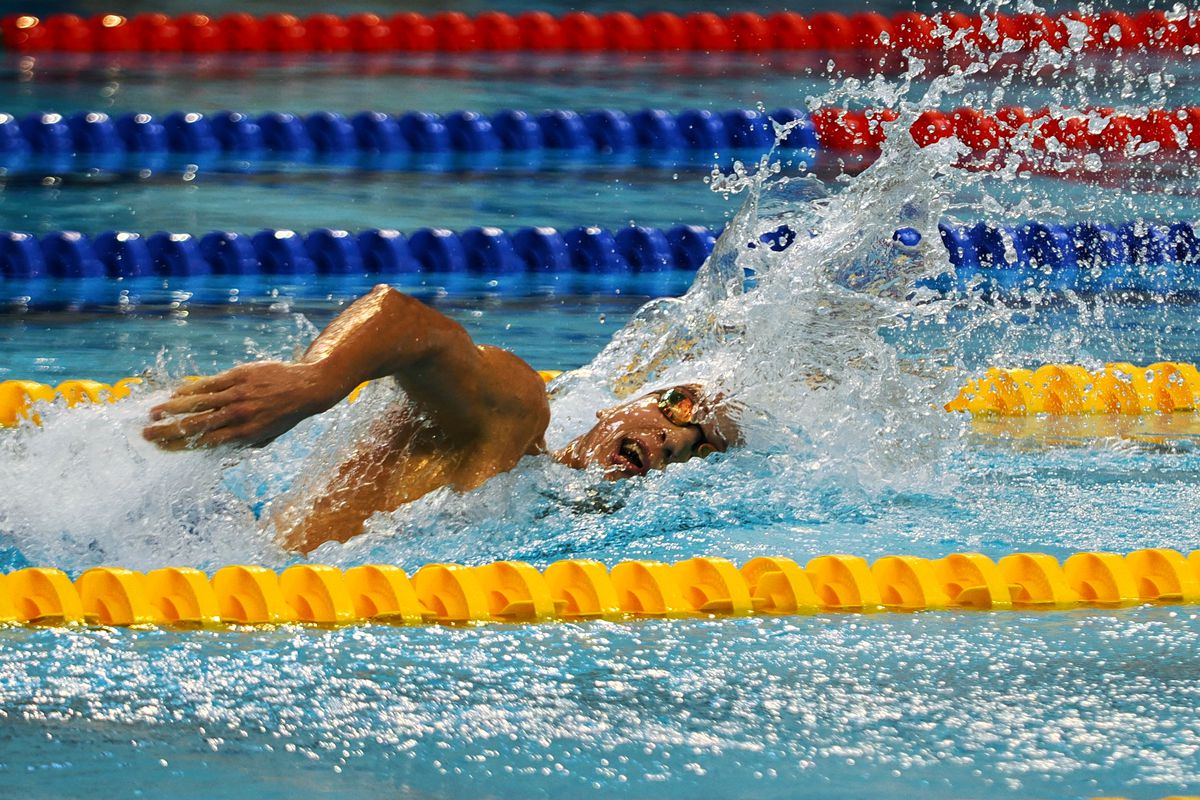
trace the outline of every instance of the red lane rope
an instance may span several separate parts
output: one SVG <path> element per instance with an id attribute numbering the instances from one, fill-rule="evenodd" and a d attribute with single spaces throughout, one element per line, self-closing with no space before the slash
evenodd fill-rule
<path id="1" fill-rule="evenodd" d="M 951 137 L 977 152 L 1005 149 L 1019 136 L 1027 137 L 1035 150 L 1076 154 L 1092 152 L 1126 153 L 1148 144 L 1147 152 L 1200 154 L 1200 106 L 1150 110 L 1143 114 L 1115 113 L 1113 109 L 1099 107 L 1088 112 L 1058 113 L 1046 109 L 1034 110 L 1007 106 L 991 114 L 971 108 L 923 112 L 909 128 L 913 139 L 921 148 Z M 858 111 L 822 109 L 812 113 L 812 122 L 822 150 L 871 152 L 881 145 L 885 137 L 883 123 L 897 120 L 897 113 L 889 109 Z"/>
<path id="2" fill-rule="evenodd" d="M 721 15 L 705 11 L 686 14 L 612 12 L 608 14 L 527 12 L 514 15 L 489 10 L 472 17 L 460 12 L 443 12 L 428 16 L 406 11 L 386 18 L 365 12 L 346 16 L 316 14 L 304 19 L 281 13 L 260 16 L 234 12 L 217 18 L 194 12 L 173 17 L 159 13 L 145 13 L 129 18 L 116 14 L 99 14 L 87 19 L 71 14 L 36 15 L 16 14 L 0 20 L 3 48 L 23 52 L 182 52 L 202 54 L 233 52 L 380 52 L 559 51 L 582 52 L 844 50 L 886 51 L 951 49 L 967 42 L 984 51 L 996 51 L 1006 39 L 1021 41 L 1027 48 L 1064 47 L 1075 30 L 1083 37 L 1083 48 L 1106 52 L 1144 50 L 1200 52 L 1200 12 L 1173 15 L 1153 10 L 1131 15 L 1112 10 L 1091 17 L 1076 13 L 969 16 L 951 12 L 931 16 L 907 11 L 888 17 L 875 12 L 802 14 L 784 11 L 765 16 L 747 11 Z"/>

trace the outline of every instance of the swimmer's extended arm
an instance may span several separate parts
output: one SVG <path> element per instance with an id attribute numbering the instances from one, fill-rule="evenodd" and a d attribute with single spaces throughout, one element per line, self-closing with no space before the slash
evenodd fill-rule
<path id="1" fill-rule="evenodd" d="M 414 299 L 382 284 L 355 302 L 321 333 L 298 363 L 260 362 L 243 365 L 181 387 L 169 400 L 151 410 L 153 424 L 144 429 L 144 437 L 168 449 L 229 443 L 260 444 L 271 441 L 304 419 L 329 409 L 361 382 L 394 375 L 412 401 L 448 438 L 450 446 L 467 444 L 481 436 L 511 438 L 516 446 L 523 437 L 539 440 L 549 415 L 543 385 L 536 373 L 516 356 L 496 348 L 475 345 L 461 325 Z"/>

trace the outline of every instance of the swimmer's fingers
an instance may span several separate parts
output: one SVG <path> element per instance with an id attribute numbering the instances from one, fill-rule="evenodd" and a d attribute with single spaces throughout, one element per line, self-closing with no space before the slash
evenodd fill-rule
<path id="1" fill-rule="evenodd" d="M 305 418 L 322 411 L 330 405 L 320 398 L 314 403 L 308 367 L 277 362 L 257 362 L 239 366 L 219 375 L 195 381 L 180 388 L 167 400 L 150 410 L 152 423 L 142 431 L 144 437 L 166 449 L 213 446 L 236 441 L 248 445 L 267 444 Z"/>
<path id="2" fill-rule="evenodd" d="M 198 412 L 211 411 L 225 407 L 242 399 L 242 394 L 232 387 L 213 392 L 181 394 L 177 392 L 166 401 L 151 408 L 149 414 L 151 419 L 157 421 L 168 415 L 190 414 Z"/>
<path id="3" fill-rule="evenodd" d="M 238 398 L 229 393 L 238 382 L 238 377 L 229 370 L 218 375 L 189 381 L 176 389 L 168 400 L 151 408 L 149 414 L 151 419 L 157 421 L 170 414 L 191 413 L 214 409 Z"/>
<path id="4" fill-rule="evenodd" d="M 230 426 L 206 433 L 197 438 L 194 446 L 206 448 L 216 447 L 221 445 L 237 443 L 258 447 L 268 444 L 272 439 L 262 437 L 261 432 L 254 426 Z"/>
<path id="5" fill-rule="evenodd" d="M 172 397 L 182 397 L 187 396 L 219 393 L 236 385 L 241 379 L 236 367 L 216 375 L 187 381 L 180 386 L 173 392 Z"/>
<path id="6" fill-rule="evenodd" d="M 175 449 L 197 445 L 204 435 L 225 428 L 231 424 L 244 422 L 242 416 L 233 406 L 227 406 L 214 411 L 206 411 L 172 419 L 145 427 L 143 431 L 143 437 L 167 449 Z"/>
<path id="7" fill-rule="evenodd" d="M 156 441 L 159 448 L 171 452 L 193 449 L 211 448 L 228 444 L 244 444 L 254 447 L 260 447 L 270 443 L 269 439 L 253 439 L 253 431 L 246 428 L 236 428 L 226 427 L 199 436 Z"/>

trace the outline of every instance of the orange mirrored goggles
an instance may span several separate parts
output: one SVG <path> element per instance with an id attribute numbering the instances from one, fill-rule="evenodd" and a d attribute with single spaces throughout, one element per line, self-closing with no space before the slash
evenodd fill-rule
<path id="1" fill-rule="evenodd" d="M 696 400 L 692 393 L 682 387 L 676 387 L 659 393 L 657 404 L 660 411 L 669 422 L 679 427 L 694 426 L 700 432 L 701 440 L 693 447 L 693 452 L 696 456 L 704 457 L 718 451 L 717 447 L 707 440 L 703 429 L 696 420 L 697 406 Z"/>

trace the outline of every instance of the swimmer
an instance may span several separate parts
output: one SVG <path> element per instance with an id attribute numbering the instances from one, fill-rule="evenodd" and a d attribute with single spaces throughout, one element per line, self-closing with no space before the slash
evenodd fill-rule
<path id="1" fill-rule="evenodd" d="M 353 303 L 322 332 L 297 362 L 252 362 L 182 386 L 167 401 L 153 408 L 143 437 L 165 449 L 267 444 L 306 418 L 328 410 L 364 381 L 392 376 L 404 391 L 405 402 L 391 407 L 376 423 L 375 434 L 358 443 L 317 497 L 301 509 L 285 509 L 274 517 L 284 547 L 306 553 L 329 540 L 344 541 L 361 532 L 365 520 L 377 511 L 391 511 L 445 485 L 462 492 L 474 489 L 495 475 L 512 469 L 524 456 L 548 453 L 544 437 L 551 416 L 544 383 L 536 371 L 515 355 L 495 347 L 475 344 L 462 326 L 428 306 L 383 284 Z M 727 449 L 738 435 L 727 406 L 695 383 L 658 390 L 597 413 L 598 424 L 550 456 L 571 468 L 599 467 L 609 480 L 629 477 Z"/>

